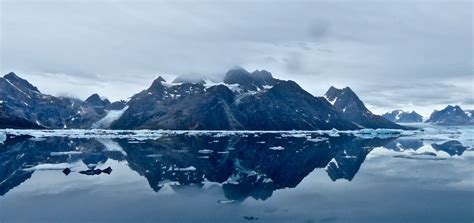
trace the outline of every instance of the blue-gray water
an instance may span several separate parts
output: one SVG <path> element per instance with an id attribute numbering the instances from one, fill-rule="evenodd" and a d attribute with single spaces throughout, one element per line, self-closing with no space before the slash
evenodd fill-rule
<path id="1" fill-rule="evenodd" d="M 342 134 L 336 137 L 308 134 L 254 133 L 234 135 L 202 134 L 172 134 L 149 140 L 53 137 L 35 138 L 24 136 L 10 136 L 0 147 L 0 222 L 238 222 L 472 222 L 474 218 L 474 153 L 472 149 L 472 128 L 463 128 L 446 133 L 433 131 L 418 135 L 373 137 L 365 138 Z M 96 170 L 96 175 L 88 175 L 78 171 Z M 67 174 L 62 171 L 67 167 L 72 171 Z M 109 166 L 112 172 L 104 171 Z"/>

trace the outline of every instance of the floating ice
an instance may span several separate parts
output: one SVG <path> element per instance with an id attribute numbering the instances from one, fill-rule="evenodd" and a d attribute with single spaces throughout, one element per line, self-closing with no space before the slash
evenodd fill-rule
<path id="1" fill-rule="evenodd" d="M 317 137 L 338 137 L 342 135 L 351 135 L 363 138 L 386 138 L 391 137 L 421 135 L 428 137 L 434 137 L 445 136 L 450 138 L 462 136 L 466 131 L 458 129 L 437 129 L 436 127 L 428 126 L 420 130 L 406 130 L 408 131 L 393 129 L 381 129 L 341 130 L 334 129 L 330 130 L 323 130 L 305 131 L 301 130 L 285 131 L 263 131 L 231 130 L 227 131 L 221 130 L 212 130 L 208 131 L 198 130 L 117 130 L 95 129 L 67 129 L 45 130 L 33 130 L 11 129 L 0 130 L 0 142 L 5 141 L 3 134 L 20 135 L 28 135 L 35 138 L 58 137 L 81 138 L 112 139 L 126 139 L 135 141 L 150 140 L 155 140 L 164 136 L 175 135 L 198 136 L 224 137 L 229 136 L 247 137 L 252 136 L 259 136 L 262 134 L 278 134 L 282 137 L 287 137 L 292 138 L 299 137 L 306 138 L 310 141 L 319 141 L 323 139 Z M 472 133 L 462 137 L 469 139 Z"/>
<path id="2" fill-rule="evenodd" d="M 285 148 L 281 146 L 277 146 L 275 147 L 271 147 L 268 149 L 273 150 L 284 150 Z"/>
<path id="3" fill-rule="evenodd" d="M 66 168 L 71 168 L 73 165 L 69 163 L 65 163 L 51 164 L 47 163 L 45 164 L 41 164 L 28 168 L 22 170 L 27 171 L 45 170 L 62 170 Z"/>
<path id="4" fill-rule="evenodd" d="M 355 132 L 354 135 L 363 138 L 376 138 L 374 137 L 381 138 L 387 138 L 396 136 L 400 136 L 402 132 L 405 132 L 403 130 L 391 129 L 362 129 Z"/>
<path id="5" fill-rule="evenodd" d="M 327 139 L 329 138 L 317 137 L 315 138 L 307 137 L 307 141 L 316 142 L 320 142 L 329 140 Z"/>
<path id="6" fill-rule="evenodd" d="M 234 200 L 218 200 L 217 203 L 223 204 L 227 204 L 236 203 L 236 201 Z"/>
<path id="7" fill-rule="evenodd" d="M 52 152 L 51 151 L 50 156 L 58 156 L 69 155 L 73 155 L 82 154 L 82 152 L 80 151 L 67 151 L 63 152 Z"/>
<path id="8" fill-rule="evenodd" d="M 205 149 L 201 149 L 203 150 L 198 150 L 198 152 L 204 154 L 208 154 L 213 153 L 213 150 Z"/>
<path id="9" fill-rule="evenodd" d="M 3 144 L 4 141 L 6 141 L 7 137 L 6 133 L 2 131 L 0 133 L 0 144 Z"/>
<path id="10" fill-rule="evenodd" d="M 196 171 L 196 168 L 193 166 L 188 166 L 190 167 L 180 168 L 179 168 L 175 170 L 182 171 Z"/>

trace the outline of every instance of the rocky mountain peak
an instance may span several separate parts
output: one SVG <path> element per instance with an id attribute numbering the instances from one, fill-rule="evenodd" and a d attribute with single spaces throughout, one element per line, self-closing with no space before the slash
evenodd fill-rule
<path id="1" fill-rule="evenodd" d="M 385 118 L 390 121 L 400 123 L 420 122 L 424 121 L 423 120 L 423 118 L 421 115 L 414 111 L 409 112 L 398 109 L 391 112 L 388 112 L 382 115 Z"/>
<path id="2" fill-rule="evenodd" d="M 399 125 L 380 116 L 373 114 L 364 104 L 356 94 L 350 87 L 347 87 L 340 89 L 331 86 L 325 95 L 326 98 L 335 108 L 338 111 L 342 114 L 344 118 L 365 128 L 386 128 L 401 129 L 405 129 L 405 127 Z"/>
<path id="3" fill-rule="evenodd" d="M 446 125 L 461 125 L 465 124 L 472 123 L 474 122 L 472 118 L 468 116 L 460 106 L 456 105 L 449 105 L 443 109 L 439 111 L 435 110 L 430 116 L 430 117 L 427 121 L 435 124 Z"/>
<path id="4" fill-rule="evenodd" d="M 106 106 L 110 104 L 111 102 L 107 99 L 102 99 L 97 93 L 93 94 L 86 99 L 85 102 L 86 103 L 93 106 Z"/>
<path id="5" fill-rule="evenodd" d="M 164 87 L 163 83 L 166 83 L 166 80 L 161 76 L 157 76 L 159 77 L 155 79 L 152 84 L 148 89 L 149 91 L 154 92 L 162 93 L 163 92 L 165 87 Z"/>
<path id="6" fill-rule="evenodd" d="M 31 84 L 26 80 L 20 77 L 16 74 L 13 72 L 7 73 L 9 74 L 4 75 L 4 78 L 14 85 L 16 87 L 24 91 L 30 90 L 39 93 L 39 91 L 36 87 Z"/>

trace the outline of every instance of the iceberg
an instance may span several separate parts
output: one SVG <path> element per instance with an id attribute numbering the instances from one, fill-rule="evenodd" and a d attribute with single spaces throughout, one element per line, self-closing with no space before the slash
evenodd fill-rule
<path id="1" fill-rule="evenodd" d="M 271 147 L 268 149 L 273 150 L 284 150 L 285 148 L 281 146 L 277 146 L 275 147 Z"/>

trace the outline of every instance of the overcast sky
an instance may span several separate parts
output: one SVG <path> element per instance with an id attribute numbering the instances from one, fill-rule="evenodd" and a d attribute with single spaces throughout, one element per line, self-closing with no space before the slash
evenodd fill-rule
<path id="1" fill-rule="evenodd" d="M 409 110 L 415 109 L 421 113 L 426 114 L 450 104 L 459 104 L 465 108 L 474 108 L 473 35 L 473 1 L 432 0 L 366 1 L 167 1 L 58 0 L 54 1 L 30 0 L 0 0 L 0 44 L 0 72 L 5 73 L 12 71 L 27 79 L 45 93 L 83 98 L 96 92 L 113 100 L 124 99 L 148 87 L 159 74 L 170 81 L 178 74 L 195 74 L 222 75 L 230 68 L 239 65 L 249 70 L 265 69 L 273 73 L 276 78 L 294 80 L 311 93 L 320 96 L 332 85 L 339 87 L 350 86 L 376 114 L 398 108 Z"/>

